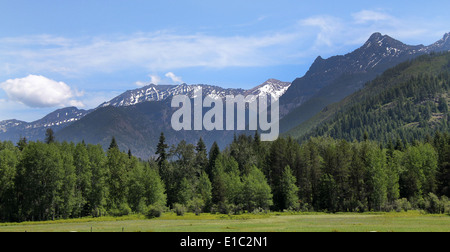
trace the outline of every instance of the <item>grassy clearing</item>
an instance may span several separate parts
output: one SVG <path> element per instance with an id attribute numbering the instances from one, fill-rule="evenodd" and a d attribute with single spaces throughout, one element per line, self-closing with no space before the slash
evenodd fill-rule
<path id="1" fill-rule="evenodd" d="M 413 211 L 405 213 L 340 213 L 336 214 L 310 213 L 291 214 L 287 213 L 275 213 L 256 215 L 248 214 L 233 216 L 209 214 L 177 216 L 172 213 L 167 213 L 156 219 L 147 219 L 143 216 L 137 215 L 116 218 L 112 217 L 88 218 L 40 222 L 10 223 L 0 224 L 0 232 L 100 232 L 369 232 L 373 231 L 382 232 L 450 232 L 450 215 L 431 215 Z"/>

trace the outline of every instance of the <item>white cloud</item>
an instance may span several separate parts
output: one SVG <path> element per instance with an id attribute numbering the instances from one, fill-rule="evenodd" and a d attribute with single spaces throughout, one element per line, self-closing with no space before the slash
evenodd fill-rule
<path id="1" fill-rule="evenodd" d="M 267 48 L 281 46 L 292 41 L 293 34 L 279 34 L 275 33 L 259 36 L 240 36 L 222 37 L 199 34 L 189 35 L 179 35 L 167 32 L 156 32 L 152 33 L 136 33 L 125 36 L 80 38 L 74 39 L 55 37 L 52 44 L 52 36 L 44 36 L 9 38 L 0 38 L 0 56 L 2 60 L 0 64 L 0 69 L 8 69 L 16 71 L 29 71 L 45 73 L 49 72 L 63 74 L 67 76 L 76 76 L 101 72 L 108 73 L 138 68 L 143 68 L 153 72 L 158 72 L 189 67 L 209 67 L 213 68 L 272 65 L 277 63 L 276 58 L 277 54 L 271 54 Z"/>
<path id="2" fill-rule="evenodd" d="M 316 46 L 321 46 L 325 45 L 329 47 L 333 45 L 335 41 L 332 39 L 337 35 L 335 34 L 340 34 L 343 29 L 343 25 L 341 20 L 337 18 L 330 16 L 319 16 L 315 17 L 311 17 L 300 21 L 300 25 L 308 27 L 319 28 L 316 31 L 317 35 L 316 40 Z"/>
<path id="3" fill-rule="evenodd" d="M 27 106 L 37 108 L 71 106 L 84 107 L 84 104 L 73 98 L 82 96 L 84 94 L 72 89 L 63 82 L 58 82 L 47 78 L 43 76 L 30 75 L 24 78 L 10 79 L 0 84 L 0 86 L 7 94 L 10 99 L 14 101 L 19 102 Z"/>
<path id="4" fill-rule="evenodd" d="M 169 72 L 165 74 L 166 77 L 171 79 L 175 84 L 179 84 L 183 83 L 183 82 L 181 78 L 181 77 L 176 76 L 174 73 L 170 72 Z"/>
<path id="5" fill-rule="evenodd" d="M 143 87 L 151 84 L 158 85 L 162 82 L 162 78 L 155 74 L 151 74 L 147 76 L 150 77 L 150 81 L 148 82 L 143 81 L 139 81 L 135 82 L 136 85 L 140 87 Z"/>
<path id="6" fill-rule="evenodd" d="M 161 78 L 157 75 L 149 75 L 150 79 L 150 83 L 157 85 L 161 83 Z"/>
<path id="7" fill-rule="evenodd" d="M 362 11 L 352 14 L 353 17 L 356 23 L 360 24 L 364 24 L 370 22 L 375 22 L 393 20 L 395 19 L 391 16 L 387 14 L 380 11 L 366 10 L 362 10 Z"/>

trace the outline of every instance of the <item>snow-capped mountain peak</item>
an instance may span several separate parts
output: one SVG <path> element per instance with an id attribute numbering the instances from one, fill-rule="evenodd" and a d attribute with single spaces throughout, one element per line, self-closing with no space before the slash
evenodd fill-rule
<path id="1" fill-rule="evenodd" d="M 110 101 L 102 104 L 98 107 L 114 106 L 112 107 L 131 106 L 139 103 L 153 101 L 164 101 L 176 95 L 186 95 L 191 98 L 194 98 L 194 93 L 196 89 L 201 87 L 203 96 L 211 95 L 212 96 L 223 99 L 228 95 L 242 95 L 246 96 L 249 95 L 272 94 L 278 99 L 285 93 L 291 84 L 290 82 L 284 82 L 274 79 L 270 79 L 258 86 L 249 90 L 229 88 L 222 88 L 217 86 L 201 84 L 193 85 L 188 85 L 185 83 L 178 85 L 156 85 L 152 84 L 138 89 L 128 91 L 116 97 Z"/>
<path id="2" fill-rule="evenodd" d="M 450 33 L 446 33 L 441 40 L 440 40 L 433 44 L 429 46 L 430 50 L 431 50 L 450 51 Z"/>
<path id="3" fill-rule="evenodd" d="M 254 88 L 247 91 L 245 95 L 267 95 L 271 94 L 277 99 L 279 99 L 287 90 L 290 87 L 291 83 L 289 82 L 284 82 L 274 79 L 270 79 L 268 80 L 262 84 Z"/>
<path id="4" fill-rule="evenodd" d="M 74 107 L 66 107 L 68 108 L 59 109 L 49 114 L 43 118 L 32 122 L 28 122 L 16 120 L 15 119 L 2 121 L 0 123 L 0 134 L 5 134 L 9 135 L 4 139 L 11 140 L 17 140 L 21 137 L 25 137 L 29 140 L 36 140 L 41 139 L 45 132 L 46 128 L 51 128 L 56 131 L 69 125 L 79 120 L 91 112 L 93 110 L 81 110 Z"/>

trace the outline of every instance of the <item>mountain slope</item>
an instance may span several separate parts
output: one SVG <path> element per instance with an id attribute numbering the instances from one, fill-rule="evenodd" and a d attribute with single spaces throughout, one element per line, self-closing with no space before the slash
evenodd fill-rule
<path id="1" fill-rule="evenodd" d="M 386 142 L 397 137 L 411 141 L 415 139 L 420 139 L 432 134 L 437 130 L 444 131 L 448 130 L 449 111 L 448 106 L 450 99 L 450 53 L 441 53 L 421 56 L 415 60 L 403 63 L 387 71 L 368 84 L 361 90 L 339 102 L 328 107 L 312 119 L 322 123 L 318 127 L 303 124 L 292 130 L 287 134 L 300 139 L 307 139 L 312 136 L 322 136 L 326 135 L 351 141 L 363 139 L 366 132 L 370 139 Z"/>
<path id="2" fill-rule="evenodd" d="M 29 140 L 42 140 L 45 136 L 45 132 L 47 128 L 52 128 L 55 132 L 79 120 L 92 111 L 93 110 L 80 110 L 74 107 L 69 107 L 67 108 L 59 109 L 49 114 L 43 118 L 36 121 L 30 123 L 22 121 L 16 120 L 8 120 L 0 122 L 0 140 L 9 140 L 15 142 L 21 137 L 25 137 Z"/>
<path id="3" fill-rule="evenodd" d="M 325 60 L 319 56 L 304 77 L 296 79 L 280 100 L 280 112 L 284 116 L 280 122 L 280 126 L 281 132 L 286 132 L 311 118 L 327 106 L 331 104 L 339 101 L 363 87 L 364 83 L 371 81 L 386 70 L 400 63 L 418 56 L 432 52 L 450 51 L 450 34 L 445 34 L 443 38 L 432 45 L 426 46 L 421 45 L 415 46 L 407 45 L 386 35 L 382 35 L 379 33 L 374 33 L 364 45 L 351 53 L 341 56 L 335 56 Z"/>
<path id="4" fill-rule="evenodd" d="M 291 83 L 271 79 L 258 86 L 249 90 L 237 89 L 224 89 L 219 87 L 203 85 L 158 86 L 153 84 L 143 88 L 125 92 L 109 102 L 103 104 L 94 111 L 80 120 L 56 133 L 56 138 L 61 141 L 66 140 L 80 143 L 83 139 L 86 143 L 100 144 L 106 149 L 109 145 L 112 137 L 115 137 L 121 150 L 126 151 L 130 149 L 135 156 L 147 159 L 155 154 L 155 150 L 160 133 L 164 132 L 168 145 L 177 144 L 182 140 L 191 143 L 196 143 L 201 136 L 208 147 L 215 141 L 223 148 L 233 140 L 234 131 L 203 131 L 176 131 L 172 129 L 171 120 L 172 115 L 178 108 L 171 108 L 171 96 L 179 94 L 184 94 L 193 99 L 194 95 L 193 89 L 199 86 L 203 87 L 203 96 L 212 95 L 224 99 L 226 95 L 235 95 L 242 94 L 243 96 L 265 94 L 273 94 L 277 97 L 281 96 Z M 202 109 L 204 114 L 210 109 Z"/>

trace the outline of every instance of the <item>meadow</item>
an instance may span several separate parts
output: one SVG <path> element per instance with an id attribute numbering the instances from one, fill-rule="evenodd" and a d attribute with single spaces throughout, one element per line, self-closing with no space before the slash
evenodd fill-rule
<path id="1" fill-rule="evenodd" d="M 205 214 L 196 215 L 188 212 L 183 216 L 178 216 L 173 213 L 165 213 L 160 218 L 148 219 L 141 215 L 135 215 L 120 217 L 85 218 L 39 222 L 5 223 L 0 223 L 0 232 L 450 232 L 450 215 L 432 215 L 417 211 L 396 213 L 339 213 L 335 214 L 319 213 L 278 213 L 233 215 Z"/>

